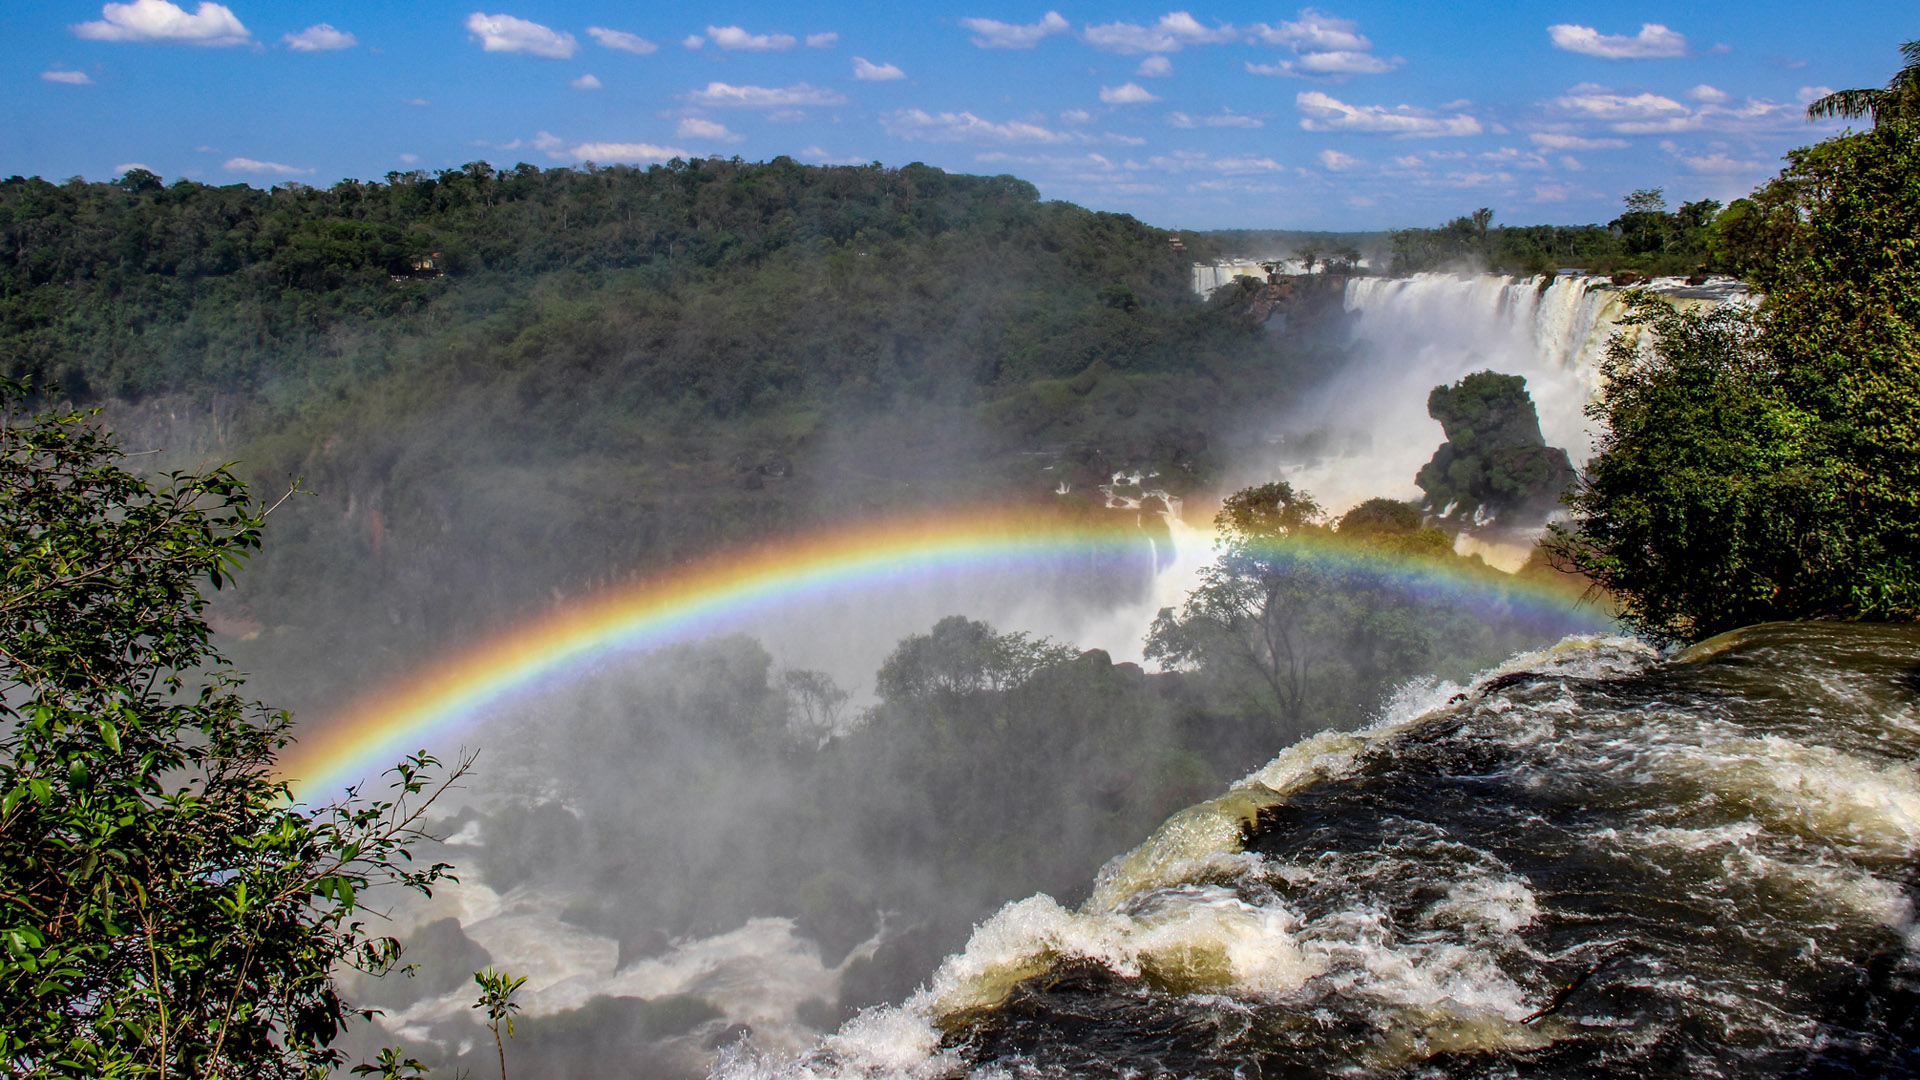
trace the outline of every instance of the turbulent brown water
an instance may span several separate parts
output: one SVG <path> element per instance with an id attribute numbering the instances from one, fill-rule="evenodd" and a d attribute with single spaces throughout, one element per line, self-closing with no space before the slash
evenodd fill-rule
<path id="1" fill-rule="evenodd" d="M 1180 813 L 1140 848 L 1109 863 L 1077 911 L 1040 896 L 1007 905 L 903 1005 L 867 1012 L 799 1058 L 759 1057 L 745 1044 L 717 1066 L 728 1077 L 1559 1077 L 1920 1075 L 1920 985 L 1913 897 L 1920 880 L 1920 629 L 1818 624 L 1752 628 L 1665 659 L 1626 639 L 1577 639 L 1515 660 L 1468 688 L 1430 687 L 1406 694 L 1378 727 L 1354 734 L 1323 734 L 1290 749 L 1221 798 Z"/>

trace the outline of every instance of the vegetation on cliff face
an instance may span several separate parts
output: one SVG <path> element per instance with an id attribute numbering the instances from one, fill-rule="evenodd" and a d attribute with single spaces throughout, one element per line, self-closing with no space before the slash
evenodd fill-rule
<path id="1" fill-rule="evenodd" d="M 1750 200 L 1756 251 L 1750 279 L 1764 298 L 1757 311 L 1686 315 L 1648 308 L 1659 346 L 1648 356 L 1617 347 L 1609 358 L 1607 387 L 1593 413 L 1605 426 L 1604 440 L 1572 502 L 1575 524 L 1557 538 L 1558 554 L 1622 600 L 1629 623 L 1660 640 L 1691 640 L 1763 619 L 1825 617 L 1900 619 L 1920 618 L 1920 265 L 1913 257 L 1920 230 L 1920 120 L 1892 106 L 1876 112 L 1874 127 L 1791 152 L 1788 167 Z"/>
<path id="2" fill-rule="evenodd" d="M 1459 521 L 1470 521 L 1514 511 L 1540 514 L 1553 508 L 1576 477 L 1565 449 L 1546 446 L 1532 400 L 1526 390 L 1524 377 L 1484 371 L 1471 374 L 1452 386 L 1435 386 L 1428 399 L 1428 414 L 1441 423 L 1447 439 L 1415 477 L 1417 485 L 1426 493 L 1428 511 Z"/>

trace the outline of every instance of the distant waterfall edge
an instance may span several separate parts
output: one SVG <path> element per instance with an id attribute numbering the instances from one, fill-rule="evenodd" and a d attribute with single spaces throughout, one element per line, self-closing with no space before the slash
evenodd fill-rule
<path id="1" fill-rule="evenodd" d="M 1423 497 L 1413 478 L 1445 439 L 1440 424 L 1428 414 L 1428 394 L 1482 370 L 1524 377 L 1547 444 L 1565 449 L 1577 468 L 1595 452 L 1595 433 L 1585 411 L 1603 387 L 1602 365 L 1609 341 L 1624 328 L 1628 291 L 1603 278 L 1577 274 L 1525 277 L 1489 274 L 1424 273 L 1406 277 L 1353 276 L 1346 281 L 1339 314 L 1345 325 L 1326 329 L 1344 348 L 1345 360 L 1279 420 L 1279 472 L 1335 514 L 1375 495 L 1417 502 Z M 1697 286 L 1680 279 L 1657 279 L 1643 287 L 1684 308 L 1748 302 L 1746 287 L 1731 278 L 1717 278 Z M 1461 534 L 1463 551 L 1479 551 L 1494 565 L 1523 562 L 1529 542 L 1500 539 L 1492 531 Z"/>

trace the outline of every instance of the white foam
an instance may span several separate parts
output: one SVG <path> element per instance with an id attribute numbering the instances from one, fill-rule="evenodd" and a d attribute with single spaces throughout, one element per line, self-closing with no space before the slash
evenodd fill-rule
<path id="1" fill-rule="evenodd" d="M 1800 744 L 1778 736 L 1720 738 L 1700 746 L 1678 747 L 1653 756 L 1652 766 L 1673 780 L 1704 786 L 1727 805 L 1747 812 L 1769 829 L 1800 834 L 1887 858 L 1910 858 L 1920 847 L 1920 778 L 1908 765 L 1879 765 L 1830 747 Z"/>

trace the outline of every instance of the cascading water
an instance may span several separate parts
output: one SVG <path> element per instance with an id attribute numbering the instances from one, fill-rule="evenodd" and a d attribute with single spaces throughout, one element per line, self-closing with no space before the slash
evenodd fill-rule
<path id="1" fill-rule="evenodd" d="M 1004 907 L 904 1005 L 864 1013 L 800 1059 L 772 1060 L 741 1048 L 718 1067 L 720 1077 L 1259 1077 L 1911 1075 L 1920 1068 L 1920 981 L 1913 897 L 1920 840 L 1919 632 L 1909 628 L 1782 624 L 1736 633 L 1668 661 L 1627 639 L 1577 639 L 1513 661 L 1462 691 L 1443 685 L 1409 693 L 1370 731 L 1320 734 L 1290 749 L 1220 798 L 1179 813 L 1142 846 L 1109 864 L 1077 910 L 1038 895 Z"/>
<path id="2" fill-rule="evenodd" d="M 1280 452 L 1282 473 L 1336 513 L 1372 496 L 1419 499 L 1413 477 L 1445 438 L 1438 423 L 1426 414 L 1428 391 L 1482 369 L 1525 377 L 1548 444 L 1566 449 L 1577 467 L 1592 454 L 1592 433 L 1583 411 L 1600 387 L 1600 361 L 1626 310 L 1625 292 L 1598 278 L 1561 274 L 1543 287 L 1541 278 L 1431 273 L 1404 278 L 1354 277 L 1346 286 L 1344 305 L 1352 325 L 1348 360 L 1287 419 Z M 1705 287 L 1689 288 L 1674 279 L 1655 282 L 1653 289 L 1680 305 L 1718 303 L 1741 294 L 1737 282 L 1722 278 Z"/>

